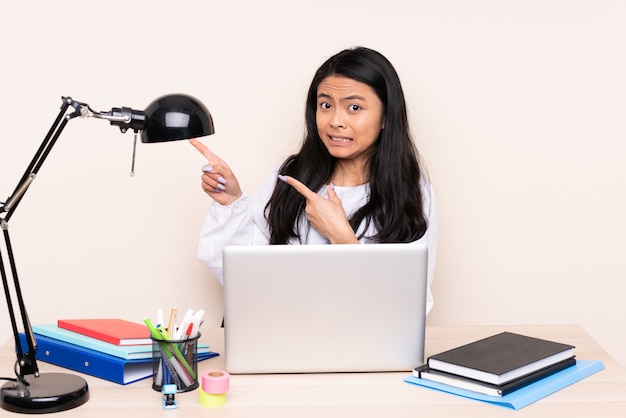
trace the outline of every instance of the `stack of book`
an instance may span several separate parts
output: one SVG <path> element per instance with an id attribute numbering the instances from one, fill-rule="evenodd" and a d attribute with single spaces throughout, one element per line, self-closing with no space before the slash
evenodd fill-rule
<path id="1" fill-rule="evenodd" d="M 602 369 L 602 363 L 597 361 L 577 361 L 574 354 L 574 346 L 561 343 L 508 332 L 504 332 L 430 356 L 425 364 L 414 369 L 412 378 L 404 379 L 410 383 L 421 385 L 472 398 L 490 402 L 504 404 L 510 400 L 521 398 L 523 406 L 549 394 Z"/>
<path id="2" fill-rule="evenodd" d="M 55 324 L 32 325 L 37 345 L 36 359 L 121 384 L 127 384 L 153 376 L 153 348 L 149 330 L 146 325 L 120 319 L 72 319 L 68 320 L 60 320 Z M 198 361 L 217 356 L 207 344 L 198 344 Z M 26 344 L 25 334 L 20 334 L 22 346 Z"/>

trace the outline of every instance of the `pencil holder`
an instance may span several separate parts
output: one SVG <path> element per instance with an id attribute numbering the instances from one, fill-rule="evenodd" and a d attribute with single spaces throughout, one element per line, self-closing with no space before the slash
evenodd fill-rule
<path id="1" fill-rule="evenodd" d="M 183 340 L 158 340 L 152 337 L 152 341 L 153 389 L 160 392 L 163 386 L 169 384 L 175 384 L 178 392 L 186 392 L 196 389 L 199 385 L 197 374 L 197 364 L 198 360 L 197 351 L 197 346 L 200 335 L 199 333 L 197 336 Z"/>

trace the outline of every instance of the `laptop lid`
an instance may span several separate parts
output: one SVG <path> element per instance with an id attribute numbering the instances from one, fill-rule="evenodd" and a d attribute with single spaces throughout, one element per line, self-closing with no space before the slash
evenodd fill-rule
<path id="1" fill-rule="evenodd" d="M 226 369 L 231 373 L 285 373 L 409 371 L 424 361 L 427 249 L 420 244 L 370 244 L 366 245 L 314 245 L 236 246 L 224 248 L 225 354 Z"/>

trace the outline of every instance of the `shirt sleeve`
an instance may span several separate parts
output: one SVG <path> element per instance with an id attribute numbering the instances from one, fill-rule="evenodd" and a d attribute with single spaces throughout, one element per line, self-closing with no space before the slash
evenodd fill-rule
<path id="1" fill-rule="evenodd" d="M 438 233 L 437 216 L 434 191 L 431 184 L 425 181 L 422 184 L 423 189 L 424 203 L 424 210 L 427 217 L 428 223 L 427 231 L 422 238 L 415 242 L 425 244 L 428 250 L 427 286 L 427 290 L 426 313 L 427 313 L 431 310 L 434 303 L 434 299 L 432 295 L 431 288 L 433 282 L 436 258 L 437 254 L 437 237 Z"/>
<path id="2" fill-rule="evenodd" d="M 198 259 L 207 266 L 219 282 L 223 284 L 223 250 L 226 246 L 239 245 L 265 245 L 269 243 L 269 228 L 264 215 L 265 206 L 274 189 L 276 182 L 276 172 L 269 176 L 257 191 L 251 196 L 244 195 L 230 205 L 225 206 L 213 201 L 206 215 L 201 231 L 197 253 Z"/>

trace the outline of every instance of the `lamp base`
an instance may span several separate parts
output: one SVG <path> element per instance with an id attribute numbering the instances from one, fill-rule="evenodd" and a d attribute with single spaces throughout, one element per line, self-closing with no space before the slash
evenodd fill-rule
<path id="1" fill-rule="evenodd" d="M 26 393 L 18 388 L 18 384 L 13 382 L 6 383 L 1 389 L 1 408 L 12 412 L 36 414 L 59 412 L 77 407 L 87 402 L 89 398 L 88 386 L 86 381 L 79 376 L 62 373 L 43 373 L 37 378 L 27 375 L 25 379 L 29 384 L 26 388 Z"/>

